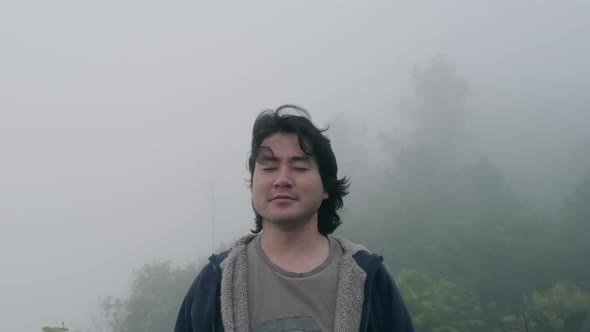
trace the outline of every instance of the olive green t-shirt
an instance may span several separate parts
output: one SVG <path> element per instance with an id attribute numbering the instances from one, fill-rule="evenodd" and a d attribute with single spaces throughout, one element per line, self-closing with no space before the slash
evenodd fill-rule
<path id="1" fill-rule="evenodd" d="M 328 258 L 319 266 L 311 271 L 304 273 L 295 273 L 284 270 L 273 264 L 263 251 L 260 244 L 260 236 L 258 236 L 247 245 L 248 269 L 248 297 L 251 331 L 256 332 L 295 331 L 333 331 L 335 313 L 338 270 L 339 263 L 343 255 L 343 251 L 334 239 L 328 235 L 330 246 Z"/>

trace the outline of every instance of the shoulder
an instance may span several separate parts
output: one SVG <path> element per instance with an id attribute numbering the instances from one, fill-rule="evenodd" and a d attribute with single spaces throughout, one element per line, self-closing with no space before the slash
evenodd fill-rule
<path id="1" fill-rule="evenodd" d="M 196 282 L 200 279 L 207 279 L 213 277 L 221 277 L 221 271 L 228 262 L 234 260 L 236 256 L 244 252 L 247 244 L 256 237 L 252 235 L 246 235 L 237 240 L 231 248 L 217 254 L 213 254 L 209 257 L 208 262 L 200 271 L 194 282 Z"/>
<path id="2" fill-rule="evenodd" d="M 231 251 L 231 248 L 218 254 L 214 254 L 209 257 L 208 261 L 198 272 L 189 290 L 190 293 L 196 292 L 198 288 L 200 288 L 204 286 L 208 287 L 211 283 L 215 283 L 221 275 L 220 264 L 227 258 Z"/>
<path id="3" fill-rule="evenodd" d="M 238 239 L 231 248 L 222 252 L 217 254 L 213 254 L 209 257 L 208 262 L 200 271 L 195 279 L 191 288 L 198 286 L 199 283 L 215 280 L 220 280 L 222 272 L 221 272 L 227 264 L 231 264 L 237 256 L 243 254 L 248 243 L 252 241 L 257 236 L 249 234 Z"/>
<path id="4" fill-rule="evenodd" d="M 370 326 L 369 330 L 382 331 L 396 331 L 413 332 L 414 330 L 410 316 L 403 300 L 399 289 L 394 279 L 383 262 L 383 257 L 366 249 L 362 249 L 355 252 L 352 257 L 358 266 L 362 268 L 366 274 L 366 281 L 364 290 L 365 294 L 365 300 L 369 300 L 365 305 L 364 310 L 368 310 L 368 315 L 364 317 L 361 326 Z"/>
<path id="5" fill-rule="evenodd" d="M 351 257 L 356 263 L 360 267 L 368 274 L 371 272 L 375 272 L 377 267 L 381 265 L 382 260 L 382 256 L 378 254 L 374 253 L 369 250 L 364 246 L 350 241 L 341 237 L 331 236 L 339 244 L 343 251 L 345 256 Z"/>

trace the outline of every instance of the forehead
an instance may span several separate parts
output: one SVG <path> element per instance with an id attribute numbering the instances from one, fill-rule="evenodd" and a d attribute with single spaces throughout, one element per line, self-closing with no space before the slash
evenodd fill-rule
<path id="1" fill-rule="evenodd" d="M 277 133 L 268 137 L 262 142 L 261 146 L 265 148 L 260 151 L 263 153 L 267 152 L 272 153 L 277 156 L 282 155 L 290 155 L 294 154 L 301 155 L 305 155 L 300 146 L 298 136 L 295 134 L 281 133 Z"/>
<path id="2" fill-rule="evenodd" d="M 315 157 L 311 154 L 307 154 L 306 151 L 310 152 L 311 148 L 308 146 L 304 146 L 303 151 L 299 143 L 299 139 L 297 134 L 285 133 L 278 133 L 270 136 L 263 140 L 255 158 L 257 163 L 265 163 L 271 161 L 276 161 L 283 159 L 291 161 L 305 161 L 314 163 L 316 162 Z"/>

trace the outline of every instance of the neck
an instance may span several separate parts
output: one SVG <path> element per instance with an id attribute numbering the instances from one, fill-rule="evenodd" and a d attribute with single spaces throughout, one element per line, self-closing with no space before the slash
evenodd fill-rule
<path id="1" fill-rule="evenodd" d="M 263 231 L 261 235 L 261 245 L 262 249 L 272 262 L 280 266 L 286 270 L 294 272 L 306 272 L 321 264 L 328 257 L 329 251 L 329 240 L 318 231 L 317 220 L 298 228 L 292 229 L 283 229 L 270 223 L 263 223 Z"/>
<path id="2" fill-rule="evenodd" d="M 263 233 L 261 239 L 261 243 L 264 249 L 268 249 L 274 252 L 303 251 L 312 247 L 316 243 L 325 241 L 325 237 L 318 232 L 317 227 L 317 223 L 310 223 L 310 225 L 301 228 L 285 230 L 275 226 L 276 225 L 268 224 L 263 226 Z"/>

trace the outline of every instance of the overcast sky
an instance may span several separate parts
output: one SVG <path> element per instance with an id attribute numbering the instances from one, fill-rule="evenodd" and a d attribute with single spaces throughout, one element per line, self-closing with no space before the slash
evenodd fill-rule
<path id="1" fill-rule="evenodd" d="M 209 255 L 213 247 L 211 222 L 215 222 L 216 242 L 227 242 L 247 232 L 253 226 L 245 165 L 253 120 L 261 110 L 293 102 L 309 109 L 315 122 L 324 126 L 340 111 L 375 131 L 403 96 L 411 92 L 410 77 L 414 65 L 424 65 L 439 53 L 456 63 L 458 73 L 470 83 L 469 106 L 477 110 L 470 119 L 474 143 L 493 158 L 526 192 L 537 192 L 536 200 L 551 198 L 539 188 L 570 174 L 572 153 L 588 142 L 590 53 L 588 44 L 590 8 L 586 1 L 438 1 L 402 3 L 390 1 L 294 2 L 265 1 L 198 4 L 194 1 L 102 1 L 91 2 L 71 1 L 0 1 L 0 254 L 0 307 L 2 327 L 8 331 L 38 331 L 44 325 L 59 325 L 63 319 L 72 330 L 89 326 L 99 296 L 127 294 L 132 270 L 149 261 L 169 259 L 181 265 Z"/>

